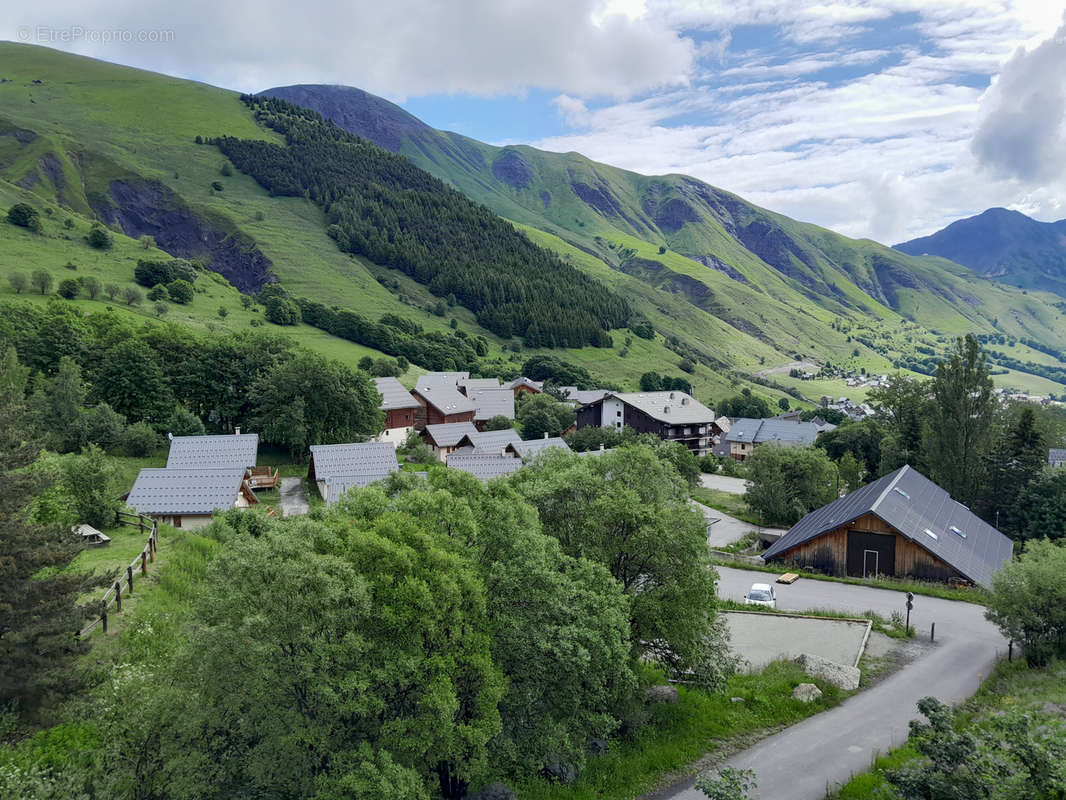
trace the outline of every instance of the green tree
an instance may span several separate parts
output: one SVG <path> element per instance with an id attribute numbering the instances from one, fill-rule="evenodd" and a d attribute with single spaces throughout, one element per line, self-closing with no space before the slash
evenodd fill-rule
<path id="1" fill-rule="evenodd" d="M 817 448 L 783 447 L 772 442 L 759 445 L 745 463 L 750 484 L 744 498 L 749 508 L 760 516 L 765 525 L 792 525 L 808 513 L 834 500 L 837 496 L 837 469 L 825 452 Z"/>
<path id="2" fill-rule="evenodd" d="M 29 205 L 24 203 L 16 203 L 10 207 L 7 213 L 7 219 L 9 223 L 38 232 L 42 229 L 39 215 L 36 209 Z"/>
<path id="3" fill-rule="evenodd" d="M 155 314 L 158 318 L 161 318 L 169 312 L 169 307 L 166 303 L 162 302 L 156 302 L 153 307 Z"/>
<path id="4" fill-rule="evenodd" d="M 81 290 L 81 286 L 77 279 L 63 279 L 59 284 L 57 291 L 58 294 L 65 299 L 72 300 L 77 298 L 80 294 Z"/>
<path id="5" fill-rule="evenodd" d="M 146 457 L 152 455 L 159 447 L 161 443 L 161 437 L 147 421 L 140 421 L 127 427 L 123 436 L 123 446 L 130 455 L 136 457 Z"/>
<path id="6" fill-rule="evenodd" d="M 212 564 L 195 612 L 197 632 L 188 651 L 186 685 L 195 688 L 205 711 L 186 734 L 207 762 L 221 766 L 199 779 L 206 791 L 195 796 L 350 797 L 359 776 L 383 764 L 368 751 L 384 752 L 450 799 L 462 797 L 472 770 L 483 763 L 488 742 L 499 730 L 498 702 L 503 684 L 490 656 L 484 589 L 472 568 L 448 543 L 414 519 L 386 513 L 372 522 L 332 516 L 326 524 L 305 520 L 276 525 L 259 536 L 231 535 L 225 559 Z M 188 779 L 197 781 L 198 761 L 190 758 Z M 241 758 L 224 757 L 236 747 Z"/>
<path id="7" fill-rule="evenodd" d="M 869 402 L 885 421 L 885 436 L 880 445 L 881 455 L 881 465 L 874 471 L 885 474 L 907 464 L 922 471 L 926 470 L 924 453 L 923 438 L 925 422 L 930 413 L 930 382 L 920 381 L 897 374 L 889 377 L 887 385 L 871 390 L 868 395 Z"/>
<path id="8" fill-rule="evenodd" d="M 514 425 L 514 420 L 502 415 L 498 415 L 488 419 L 483 426 L 486 431 L 499 431 L 511 429 Z"/>
<path id="9" fill-rule="evenodd" d="M 98 278 L 91 276 L 84 276 L 78 279 L 82 287 L 91 300 L 96 300 L 99 296 L 101 292 L 101 283 Z"/>
<path id="10" fill-rule="evenodd" d="M 819 434 L 816 441 L 816 446 L 826 451 L 832 460 L 839 462 L 847 453 L 858 461 L 866 475 L 877 476 L 881 475 L 882 457 L 882 441 L 885 436 L 884 427 L 878 418 L 869 418 L 858 422 L 849 422 L 829 431 L 825 431 Z"/>
<path id="11" fill-rule="evenodd" d="M 748 418 L 767 418 L 775 416 L 768 402 L 763 396 L 753 394 L 750 389 L 744 388 L 741 393 L 732 397 L 723 399 L 719 404 L 716 413 L 721 416 Z"/>
<path id="12" fill-rule="evenodd" d="M 149 301 L 156 302 L 167 300 L 169 297 L 166 286 L 162 284 L 157 283 L 148 290 L 147 294 L 147 298 Z"/>
<path id="13" fill-rule="evenodd" d="M 87 443 L 95 443 L 108 452 L 114 452 L 123 446 L 126 441 L 126 421 L 124 417 L 116 412 L 106 403 L 100 403 L 84 411 L 82 418 L 84 434 L 83 440 Z"/>
<path id="14" fill-rule="evenodd" d="M 71 665 L 88 647 L 70 635 L 87 619 L 86 610 L 78 606 L 78 597 L 102 583 L 102 577 L 92 578 L 66 569 L 82 547 L 67 527 L 34 525 L 25 514 L 26 503 L 45 488 L 43 473 L 25 469 L 36 457 L 40 446 L 26 435 L 32 429 L 23 401 L 27 371 L 19 365 L 14 349 L 9 347 L 0 358 L 0 562 L 5 566 L 0 586 L 0 706 L 11 706 L 32 720 L 45 696 L 83 688 L 81 680 Z"/>
<path id="15" fill-rule="evenodd" d="M 107 250 L 113 246 L 113 239 L 111 233 L 101 225 L 94 224 L 86 238 L 90 246 L 96 249 Z"/>
<path id="16" fill-rule="evenodd" d="M 30 284 L 29 278 L 22 272 L 11 272 L 8 277 L 8 282 L 12 289 L 16 294 L 20 294 L 27 289 Z"/>
<path id="17" fill-rule="evenodd" d="M 653 371 L 642 374 L 639 383 L 640 391 L 645 392 L 650 392 L 659 391 L 663 389 L 662 380 L 662 376 L 658 373 Z"/>
<path id="18" fill-rule="evenodd" d="M 196 436 L 205 434 L 204 423 L 198 417 L 180 404 L 175 406 L 174 410 L 167 424 L 167 432 L 177 436 Z"/>
<path id="19" fill-rule="evenodd" d="M 1037 425 L 1033 407 L 1025 406 L 1018 411 L 1017 416 L 985 458 L 985 480 L 974 507 L 982 517 L 1012 537 L 1017 538 L 1020 531 L 1020 521 L 1031 509 L 1018 503 L 1020 494 L 1040 475 L 1047 462 L 1047 443 Z"/>
<path id="20" fill-rule="evenodd" d="M 715 618 L 715 578 L 708 566 L 705 520 L 688 505 L 688 486 L 672 466 L 646 444 L 628 444 L 593 459 L 558 450 L 544 453 L 534 466 L 522 470 L 510 478 L 515 488 L 537 509 L 545 532 L 557 538 L 568 556 L 588 558 L 606 566 L 632 600 L 630 625 L 634 654 L 653 657 L 673 671 L 713 662 L 719 653 L 708 661 L 707 652 Z"/>
<path id="21" fill-rule="evenodd" d="M 1019 492 L 1012 515 L 1015 536 L 1021 540 L 1037 539 L 1066 540 L 1066 469 L 1062 468 L 1049 469 Z"/>
<path id="22" fill-rule="evenodd" d="M 104 288 L 105 293 L 111 301 L 114 301 L 117 296 L 121 293 L 121 288 L 118 284 L 112 283 L 107 283 Z"/>
<path id="23" fill-rule="evenodd" d="M 309 445 L 357 441 L 361 438 L 376 435 L 383 423 L 383 414 L 378 408 L 378 394 L 374 385 L 366 375 L 312 353 L 303 352 L 280 364 L 257 380 L 249 391 L 256 426 L 267 441 L 288 447 L 295 458 L 304 455 Z"/>
<path id="24" fill-rule="evenodd" d="M 41 269 L 37 269 L 32 272 L 30 280 L 32 284 L 39 292 L 42 296 L 50 290 L 53 285 L 54 280 L 52 276 L 48 271 Z"/>
<path id="25" fill-rule="evenodd" d="M 1035 540 L 1028 543 L 1024 552 L 1015 560 L 1008 563 L 993 577 L 991 594 L 987 604 L 986 617 L 998 626 L 1006 637 L 1020 643 L 1026 660 L 1032 666 L 1043 666 L 1056 658 L 1066 658 L 1066 587 L 1061 580 L 1062 570 L 1066 568 L 1066 545 L 1045 540 Z"/>
<path id="26" fill-rule="evenodd" d="M 559 436 L 576 421 L 576 413 L 570 404 L 560 402 L 548 393 L 535 394 L 523 393 L 517 398 L 516 419 L 523 438 L 527 440 L 543 438 L 545 434 L 552 437 Z"/>
<path id="27" fill-rule="evenodd" d="M 787 412 L 790 408 L 790 403 L 788 397 L 780 397 L 777 403 L 778 408 L 785 412 Z"/>
<path id="28" fill-rule="evenodd" d="M 162 370 L 151 349 L 138 340 L 125 339 L 115 344 L 104 353 L 99 368 L 93 376 L 93 394 L 97 400 L 105 402 L 132 422 L 147 421 L 151 423 L 161 422 L 168 417 L 173 407 L 173 397 Z"/>
<path id="29" fill-rule="evenodd" d="M 577 452 L 581 452 L 599 449 L 601 445 L 606 449 L 611 449 L 619 445 L 624 441 L 635 438 L 636 432 L 627 426 L 621 430 L 597 425 L 590 425 L 579 429 L 566 436 L 566 442 L 571 449 Z"/>
<path id="30" fill-rule="evenodd" d="M 124 300 L 128 306 L 138 305 L 142 302 L 143 296 L 139 289 L 131 286 L 126 288 L 121 292 Z"/>
<path id="31" fill-rule="evenodd" d="M 117 471 L 113 463 L 107 459 L 102 450 L 94 444 L 90 444 L 78 455 L 67 456 L 63 463 L 59 486 L 69 499 L 75 516 L 74 522 L 87 524 L 99 529 L 112 526 L 121 505 Z"/>
<path id="32" fill-rule="evenodd" d="M 957 340 L 955 349 L 949 359 L 938 364 L 936 375 L 931 384 L 931 401 L 925 451 L 930 478 L 951 494 L 954 499 L 966 505 L 974 505 L 980 496 L 985 465 L 983 460 L 989 449 L 996 405 L 985 357 L 976 338 L 968 334 L 965 338 Z"/>
<path id="33" fill-rule="evenodd" d="M 182 279 L 178 279 L 166 284 L 167 293 L 171 301 L 180 304 L 186 305 L 192 302 L 194 295 L 194 290 L 192 285 L 189 281 Z"/>
<path id="34" fill-rule="evenodd" d="M 47 446 L 60 452 L 72 452 L 80 449 L 85 442 L 84 407 L 88 392 L 80 366 L 70 357 L 64 356 L 60 359 L 55 375 L 45 380 L 29 399 L 28 410 L 37 430 L 41 432 Z"/>
<path id="35" fill-rule="evenodd" d="M 278 325 L 297 325 L 301 320 L 301 314 L 299 306 L 291 299 L 284 297 L 269 297 L 264 304 L 264 315 L 268 321 Z"/>

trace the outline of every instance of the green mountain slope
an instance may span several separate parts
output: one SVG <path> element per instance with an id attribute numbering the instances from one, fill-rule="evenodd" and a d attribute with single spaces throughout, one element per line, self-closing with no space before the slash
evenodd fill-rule
<path id="1" fill-rule="evenodd" d="M 1040 222 L 1019 212 L 1002 208 L 993 208 L 973 217 L 957 221 L 931 235 L 895 245 L 895 249 L 913 255 L 928 254 L 943 257 L 964 265 L 985 276 L 1016 286 L 1053 292 L 1066 297 L 1066 220 L 1048 223 Z"/>
<path id="2" fill-rule="evenodd" d="M 681 174 L 649 177 L 597 163 L 575 153 L 551 153 L 524 146 L 497 147 L 429 127 L 395 105 L 355 88 L 293 85 L 263 92 L 317 110 L 348 130 L 402 154 L 513 221 L 545 231 L 646 282 L 666 287 L 758 337 L 762 334 L 787 350 L 786 339 L 770 323 L 764 328 L 748 309 L 771 298 L 793 309 L 807 309 L 811 314 L 894 323 L 901 316 L 937 333 L 1000 330 L 1008 335 L 1059 341 L 1063 335 L 1058 311 L 1042 298 L 1032 300 L 940 259 L 911 257 L 869 240 L 855 240 L 761 209 L 732 194 Z M 685 267 L 656 252 L 649 259 L 618 256 L 618 244 L 627 249 L 635 239 L 686 257 Z"/>
<path id="3" fill-rule="evenodd" d="M 229 331 L 256 321 L 232 286 L 248 292 L 276 280 L 291 294 L 375 319 L 388 312 L 414 320 L 428 332 L 451 336 L 453 331 L 486 341 L 490 365 L 517 370 L 531 353 L 554 352 L 590 369 L 599 379 L 632 389 L 645 370 L 679 375 L 681 363 L 696 363 L 688 377 L 702 400 L 757 383 L 768 396 L 844 394 L 843 383 L 801 382 L 779 367 L 794 361 L 825 363 L 853 371 L 885 372 L 897 365 L 922 367 L 917 354 L 942 351 L 952 335 L 970 330 L 1028 339 L 1066 349 L 1060 311 L 1040 295 L 998 287 L 947 261 L 911 258 L 871 242 L 857 242 L 765 211 L 684 176 L 650 178 L 592 162 L 576 154 L 551 154 L 524 147 L 498 148 L 428 128 L 401 111 L 380 115 L 381 100 L 365 95 L 368 139 L 388 142 L 418 165 L 510 220 L 533 241 L 622 296 L 656 331 L 650 340 L 616 328 L 611 346 L 548 351 L 483 328 L 469 308 L 443 305 L 417 270 L 406 272 L 342 250 L 327 232 L 329 218 L 309 190 L 306 196 L 274 196 L 250 176 L 234 170 L 217 146 L 194 143 L 197 135 L 286 144 L 281 135 L 260 123 L 234 92 L 36 47 L 0 43 L 6 83 L 0 84 L 0 203 L 28 202 L 41 210 L 46 232 L 35 238 L 12 225 L 0 225 L 0 276 L 44 265 L 60 279 L 66 261 L 128 284 L 142 234 L 172 255 L 203 258 L 226 280 L 218 284 L 227 293 L 171 314 L 191 324 Z M 286 330 L 351 363 L 368 351 L 307 326 Z M 92 252 L 82 239 L 93 220 L 109 224 L 119 243 L 111 257 Z M 1050 391 L 1019 372 L 1008 376 L 1016 386 Z M 148 306 L 128 313 L 152 314 Z"/>

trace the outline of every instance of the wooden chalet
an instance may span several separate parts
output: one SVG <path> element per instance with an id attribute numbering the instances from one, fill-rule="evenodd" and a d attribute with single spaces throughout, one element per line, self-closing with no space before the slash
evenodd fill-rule
<path id="1" fill-rule="evenodd" d="M 880 575 L 931 580 L 968 582 L 988 587 L 994 574 L 1012 557 L 1013 542 L 949 496 L 947 492 L 909 466 L 905 466 L 805 516 L 762 555 L 765 562 L 778 562 L 839 576 L 868 577 Z"/>
<path id="2" fill-rule="evenodd" d="M 125 502 L 140 513 L 177 528 L 199 528 L 211 523 L 214 512 L 235 508 L 246 508 L 259 503 L 247 479 L 248 471 L 242 465 L 224 468 L 147 468 L 141 470 Z"/>
<path id="3" fill-rule="evenodd" d="M 592 426 L 608 427 L 620 430 L 625 426 L 642 433 L 652 433 L 665 440 L 680 442 L 698 455 L 706 455 L 721 432 L 716 425 L 714 412 L 683 391 L 661 391 L 638 393 L 617 393 L 611 392 L 582 406 L 577 413 L 577 429 Z"/>
<path id="4" fill-rule="evenodd" d="M 476 408 L 474 402 L 459 391 L 457 384 L 449 376 L 453 373 L 430 373 L 419 378 L 415 388 L 411 393 L 419 404 L 415 418 L 415 427 L 420 430 L 429 425 L 438 425 L 474 421 Z"/>
<path id="5" fill-rule="evenodd" d="M 394 377 L 374 378 L 375 385 L 382 398 L 380 409 L 385 412 L 384 428 L 378 439 L 397 447 L 403 444 L 409 432 L 415 428 L 416 419 L 422 407 L 417 399 Z"/>

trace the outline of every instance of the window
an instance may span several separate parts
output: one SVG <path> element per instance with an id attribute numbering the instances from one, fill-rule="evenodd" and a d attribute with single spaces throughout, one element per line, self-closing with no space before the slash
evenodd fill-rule
<path id="1" fill-rule="evenodd" d="M 952 532 L 965 539 L 967 535 L 963 531 L 956 526 L 953 525 L 948 529 Z"/>
<path id="2" fill-rule="evenodd" d="M 927 528 L 923 532 L 934 540 L 938 540 L 938 535 L 931 530 Z"/>
<path id="3" fill-rule="evenodd" d="M 894 491 L 906 499 L 910 500 L 910 495 L 903 490 L 897 487 L 898 488 L 894 488 Z"/>
<path id="4" fill-rule="evenodd" d="M 622 412 L 623 411 L 619 410 L 615 412 L 617 417 L 621 417 L 622 416 Z"/>

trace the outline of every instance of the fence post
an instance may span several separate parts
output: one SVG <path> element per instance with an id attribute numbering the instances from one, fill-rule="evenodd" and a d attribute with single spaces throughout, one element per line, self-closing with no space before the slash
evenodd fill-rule
<path id="1" fill-rule="evenodd" d="M 121 583 L 117 581 L 114 584 L 114 588 L 116 592 L 116 609 L 117 613 L 121 613 L 122 609 L 121 588 Z"/>
<path id="2" fill-rule="evenodd" d="M 148 551 L 148 558 L 150 562 L 154 563 L 154 550 L 153 541 L 150 535 L 146 546 Z"/>
<path id="3" fill-rule="evenodd" d="M 141 569 L 142 575 L 147 576 L 147 556 L 146 552 L 142 548 L 141 557 Z"/>
<path id="4" fill-rule="evenodd" d="M 105 635 L 108 631 L 108 621 L 106 609 L 105 609 L 101 616 L 102 630 Z"/>
<path id="5" fill-rule="evenodd" d="M 134 587 L 133 572 L 132 565 L 127 566 L 127 576 L 128 580 L 129 592 L 130 596 L 132 596 L 134 591 Z"/>

